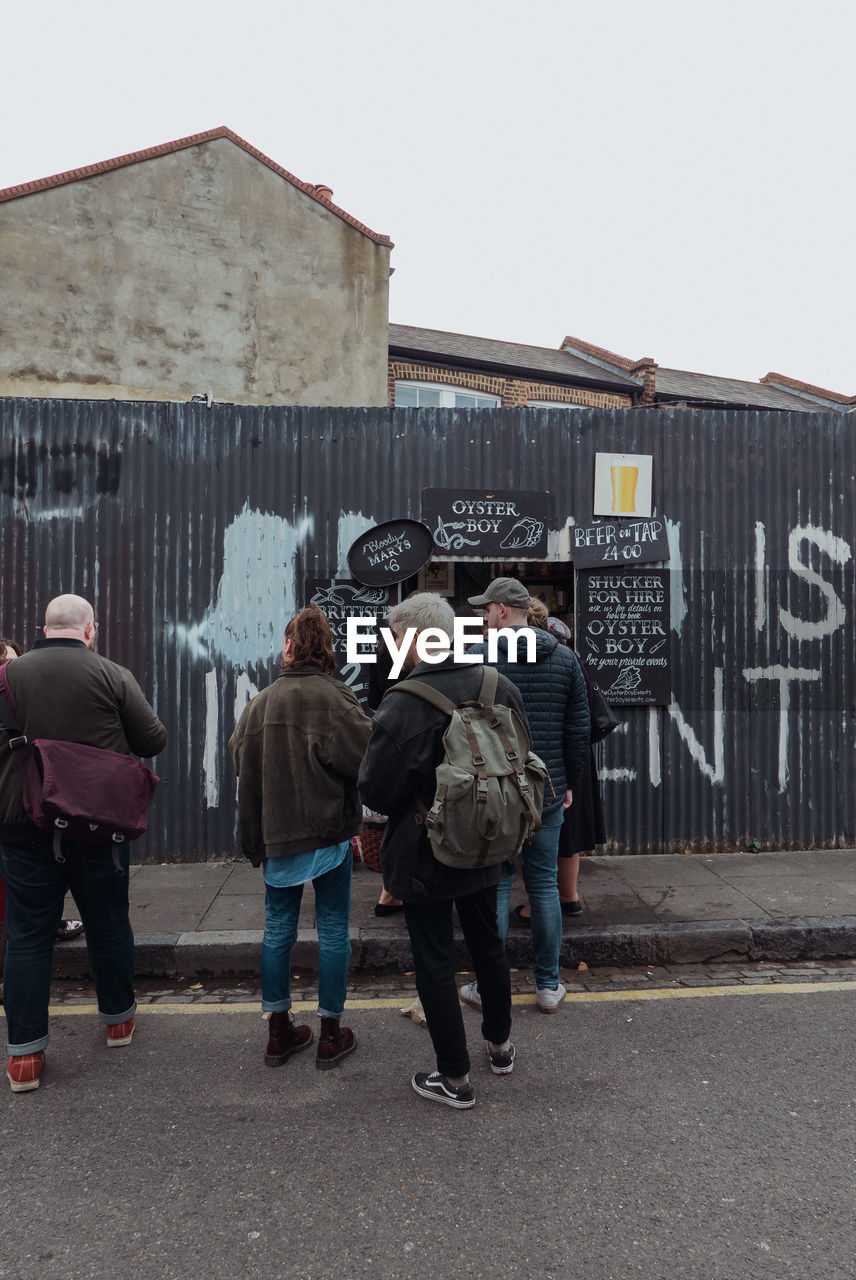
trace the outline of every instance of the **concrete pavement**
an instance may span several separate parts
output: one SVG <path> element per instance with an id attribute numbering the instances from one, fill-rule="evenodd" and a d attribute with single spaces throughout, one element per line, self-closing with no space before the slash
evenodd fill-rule
<path id="1" fill-rule="evenodd" d="M 564 919 L 563 966 L 652 965 L 747 961 L 785 961 L 856 956 L 856 849 L 700 855 L 594 857 L 582 859 L 579 885 L 583 915 Z M 216 863 L 135 866 L 131 868 L 130 897 L 139 976 L 155 977 L 257 976 L 264 915 L 264 888 L 260 871 L 240 859 Z M 407 972 L 413 967 L 403 915 L 377 918 L 372 911 L 380 889 L 380 875 L 356 863 L 351 921 L 354 973 Z M 313 971 L 318 960 L 312 888 L 306 888 L 293 967 Z M 78 939 L 55 949 L 55 977 L 77 977 L 88 972 L 85 943 Z M 523 969 L 532 965 L 529 929 L 511 927 L 508 944 L 511 963 Z M 460 940 L 460 968 L 469 968 L 468 955 Z M 516 884 L 511 905 L 523 900 L 522 886 Z"/>

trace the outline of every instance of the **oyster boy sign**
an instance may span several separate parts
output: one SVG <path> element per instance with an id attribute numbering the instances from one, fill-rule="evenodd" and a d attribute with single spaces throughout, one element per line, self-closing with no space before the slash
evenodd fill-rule
<path id="1" fill-rule="evenodd" d="M 490 556 L 507 559 L 544 557 L 547 552 L 547 525 L 551 510 L 551 499 L 548 491 L 515 491 L 423 489 L 422 494 L 422 514 L 424 523 L 432 530 L 435 550 L 446 555 L 456 553 L 462 556 Z"/>

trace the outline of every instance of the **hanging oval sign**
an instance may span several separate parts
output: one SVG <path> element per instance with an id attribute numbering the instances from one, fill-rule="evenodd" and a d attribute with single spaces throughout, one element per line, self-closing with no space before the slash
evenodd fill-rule
<path id="1" fill-rule="evenodd" d="M 399 583 L 412 576 L 428 563 L 434 551 L 433 535 L 426 525 L 409 518 L 380 524 L 360 535 L 350 547 L 347 558 L 348 566 L 354 579 L 367 587 Z"/>

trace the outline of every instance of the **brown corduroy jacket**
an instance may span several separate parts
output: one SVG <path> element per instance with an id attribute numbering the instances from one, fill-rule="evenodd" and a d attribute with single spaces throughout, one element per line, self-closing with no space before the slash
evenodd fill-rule
<path id="1" fill-rule="evenodd" d="M 246 707 L 228 744 L 238 778 L 238 815 L 242 852 L 257 867 L 264 857 L 285 856 L 318 849 L 349 839 L 360 831 L 362 810 L 356 784 L 360 764 L 370 736 L 371 721 L 363 712 L 355 695 L 345 684 L 310 664 L 287 669 Z"/>

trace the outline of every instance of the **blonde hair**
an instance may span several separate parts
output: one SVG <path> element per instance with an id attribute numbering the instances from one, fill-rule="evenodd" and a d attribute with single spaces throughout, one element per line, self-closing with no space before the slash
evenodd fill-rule
<path id="1" fill-rule="evenodd" d="M 541 600 L 536 597 L 531 597 L 530 600 L 527 620 L 529 624 L 542 629 L 547 629 L 547 624 L 549 615 L 547 607 Z"/>

